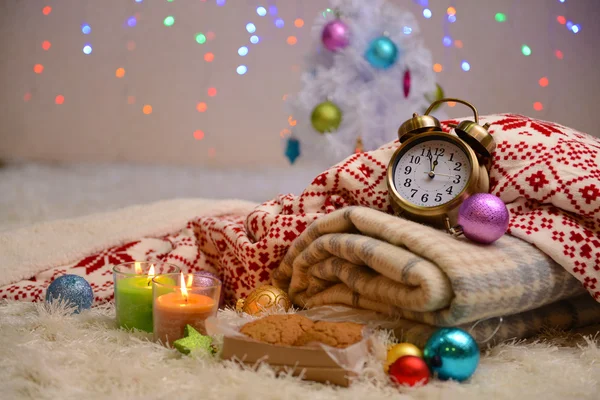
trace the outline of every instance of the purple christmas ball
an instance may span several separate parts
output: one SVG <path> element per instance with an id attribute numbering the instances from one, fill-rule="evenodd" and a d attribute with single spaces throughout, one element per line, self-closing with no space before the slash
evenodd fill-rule
<path id="1" fill-rule="evenodd" d="M 345 48 L 349 43 L 349 29 L 347 25 L 339 19 L 335 19 L 327 23 L 324 27 L 322 33 L 322 42 L 327 49 L 333 52 Z"/>
<path id="2" fill-rule="evenodd" d="M 506 232 L 509 222 L 509 213 L 505 205 L 501 199 L 494 195 L 486 193 L 478 193 L 467 198 L 461 205 L 458 212 L 458 218 L 457 222 L 462 228 L 464 235 L 469 239 L 479 243 L 488 244 L 497 240 Z"/>

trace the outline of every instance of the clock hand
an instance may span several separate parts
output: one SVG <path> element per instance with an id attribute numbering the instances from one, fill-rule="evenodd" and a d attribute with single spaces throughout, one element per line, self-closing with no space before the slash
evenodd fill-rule
<path id="1" fill-rule="evenodd" d="M 450 177 L 454 178 L 455 177 L 454 175 L 450 175 L 439 173 L 433 173 L 434 175 L 438 175 L 443 176 Z M 432 174 L 432 172 L 424 172 L 427 174 Z"/>
<path id="2" fill-rule="evenodd" d="M 437 160 L 435 165 L 432 159 L 432 155 L 430 154 L 429 153 L 428 157 L 430 161 L 430 171 L 428 172 L 426 172 L 430 178 L 433 178 L 435 175 L 434 170 L 437 163 Z"/>

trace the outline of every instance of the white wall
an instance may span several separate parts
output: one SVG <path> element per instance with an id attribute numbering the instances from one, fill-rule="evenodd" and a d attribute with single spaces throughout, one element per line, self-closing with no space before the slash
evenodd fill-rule
<path id="1" fill-rule="evenodd" d="M 302 59 L 309 46 L 311 21 L 329 4 L 323 0 L 229 0 L 220 8 L 214 0 L 145 0 L 139 4 L 133 0 L 4 0 L 0 7 L 0 159 L 22 158 L 47 161 L 121 161 L 209 165 L 225 167 L 264 165 L 287 166 L 278 132 L 289 127 L 281 96 L 298 90 Z M 466 0 L 429 0 L 433 18 L 425 19 L 418 1 L 394 0 L 418 16 L 425 42 L 444 69 L 436 76 L 448 95 L 472 101 L 482 113 L 516 112 L 562 123 L 596 135 L 596 98 L 600 91 L 598 39 L 600 35 L 600 1 L 594 0 Z M 255 13 L 257 6 L 276 5 L 286 27 L 277 29 L 272 16 L 260 17 Z M 575 35 L 555 20 L 559 14 L 581 25 L 582 31 Z M 245 24 L 253 21 L 262 42 L 251 46 Z M 463 42 L 463 49 L 441 45 L 445 32 Z M 195 43 L 196 32 L 215 32 L 215 38 L 202 45 Z M 451 25 L 444 18 L 448 6 L 457 8 L 457 21 Z M 469 112 L 459 106 L 445 110 L 451 116 L 465 116 Z M 248 66 L 248 74 L 239 77 L 234 70 L 241 62 Z M 174 26 L 167 28 L 161 23 L 168 14 L 176 17 Z M 495 12 L 506 13 L 508 20 L 502 24 L 494 21 Z M 533 54 L 527 58 L 520 53 L 523 42 L 530 46 Z M 248 44 L 250 51 L 246 57 L 238 57 L 237 48 Z M 127 18 L 139 13 L 136 27 L 126 27 Z M 461 71 L 460 62 L 465 58 L 471 65 L 470 72 Z M 126 68 L 125 78 L 117 79 L 114 73 L 118 67 Z M 199 114 L 195 104 L 205 100 L 208 110 Z M 292 47 L 285 42 L 290 34 L 298 37 L 298 43 Z M 151 104 L 154 110 L 149 116 L 142 113 L 142 105 Z M 93 29 L 89 36 L 80 31 L 84 21 Z M 199 129 L 205 132 L 203 140 L 195 140 L 192 133 Z M 81 49 L 89 41 L 94 51 L 86 56 Z M 300 17 L 306 22 L 303 28 L 295 28 L 293 21 Z M 208 87 L 218 88 L 217 97 L 207 97 Z M 540 88 L 538 80 L 547 75 L 549 86 Z M 40 75 L 32 71 L 37 62 L 45 67 Z M 65 104 L 55 105 L 56 95 L 65 95 Z M 214 53 L 214 62 L 203 61 L 206 52 Z M 543 111 L 534 111 L 533 102 L 543 102 Z M 565 54 L 561 61 L 553 55 L 558 48 Z M 41 49 L 44 40 L 52 42 L 48 51 Z M 43 6 L 53 7 L 49 15 L 42 15 Z M 127 50 L 129 40 L 135 42 L 135 50 Z M 135 104 L 128 104 L 128 96 L 135 96 Z M 24 101 L 25 93 L 31 93 L 31 99 Z"/>

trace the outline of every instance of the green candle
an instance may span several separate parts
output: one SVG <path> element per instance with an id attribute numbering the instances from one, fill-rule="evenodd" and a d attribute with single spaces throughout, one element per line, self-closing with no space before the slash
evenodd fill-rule
<path id="1" fill-rule="evenodd" d="M 152 283 L 152 276 L 135 276 L 116 280 L 115 285 L 115 297 L 116 317 L 118 326 L 129 329 L 135 328 L 148 332 L 153 332 L 152 302 L 153 304 Z"/>

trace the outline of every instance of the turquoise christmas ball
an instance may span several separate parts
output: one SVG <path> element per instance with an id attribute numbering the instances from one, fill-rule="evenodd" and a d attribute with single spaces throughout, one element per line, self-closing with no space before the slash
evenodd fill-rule
<path id="1" fill-rule="evenodd" d="M 458 381 L 463 381 L 471 377 L 479 364 L 480 354 L 479 346 L 471 335 L 465 331 L 458 328 L 441 328 L 432 334 L 424 347 L 423 356 L 432 373 L 442 380 L 447 380 L 452 379 Z"/>
<path id="2" fill-rule="evenodd" d="M 81 310 L 91 308 L 94 298 L 93 290 L 88 282 L 83 278 L 77 275 L 68 274 L 59 277 L 52 282 L 47 289 L 45 299 L 48 304 L 56 300 L 60 300 L 68 303 L 76 307 L 75 313 L 79 313 Z"/>
<path id="3" fill-rule="evenodd" d="M 370 44 L 365 54 L 365 59 L 369 62 L 371 66 L 377 69 L 386 69 L 394 65 L 398 57 L 399 52 L 397 46 L 392 40 L 385 36 L 381 36 L 373 40 Z"/>

